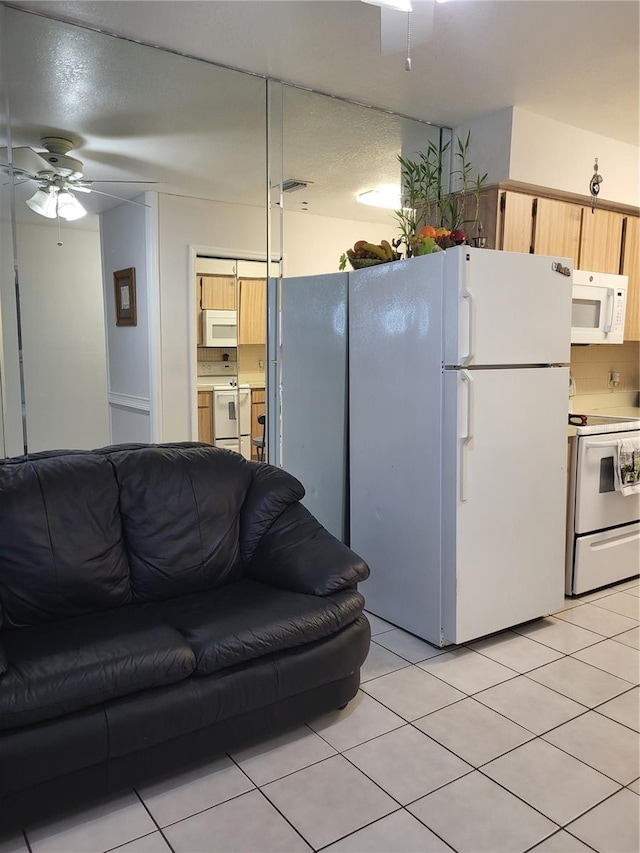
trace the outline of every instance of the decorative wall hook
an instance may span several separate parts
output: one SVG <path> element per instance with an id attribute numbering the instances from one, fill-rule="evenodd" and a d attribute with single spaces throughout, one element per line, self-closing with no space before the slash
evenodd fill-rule
<path id="1" fill-rule="evenodd" d="M 600 185 L 603 180 L 602 176 L 598 172 L 598 159 L 596 156 L 594 166 L 594 173 L 590 181 L 591 205 L 591 210 L 593 214 L 595 211 L 595 206 L 600 189 Z"/>

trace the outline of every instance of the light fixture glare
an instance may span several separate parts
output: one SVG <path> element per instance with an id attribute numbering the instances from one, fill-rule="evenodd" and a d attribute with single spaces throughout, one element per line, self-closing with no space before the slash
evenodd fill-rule
<path id="1" fill-rule="evenodd" d="M 73 194 L 67 191 L 61 191 L 58 195 L 57 214 L 65 220 L 72 221 L 86 216 L 86 210 L 75 197 Z"/>
<path id="2" fill-rule="evenodd" d="M 412 12 L 412 5 L 411 0 L 364 0 L 362 1 L 368 4 L 405 12 Z"/>
<path id="3" fill-rule="evenodd" d="M 387 184 L 389 185 L 381 185 L 373 189 L 361 193 L 357 195 L 357 201 L 363 204 L 396 210 L 400 209 L 402 204 L 401 189 L 400 185 Z"/>

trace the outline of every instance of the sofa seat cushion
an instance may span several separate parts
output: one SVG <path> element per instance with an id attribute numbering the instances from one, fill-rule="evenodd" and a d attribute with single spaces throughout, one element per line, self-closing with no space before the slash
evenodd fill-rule
<path id="1" fill-rule="evenodd" d="M 8 670 L 0 680 L 0 729 L 7 729 L 49 719 L 101 703 L 106 700 L 178 681 L 190 675 L 195 667 L 194 654 L 178 631 L 156 620 L 136 606 L 126 607 L 54 623 L 5 632 L 1 635 L 8 659 Z"/>
<path id="2" fill-rule="evenodd" d="M 244 579 L 211 592 L 187 596 L 167 602 L 147 605 L 152 613 L 180 631 L 196 655 L 196 674 L 204 675 L 266 655 L 313 642 L 335 633 L 356 620 L 362 612 L 364 603 L 362 596 L 353 589 L 341 591 L 325 597 L 297 593 L 268 586 L 252 580 Z"/>

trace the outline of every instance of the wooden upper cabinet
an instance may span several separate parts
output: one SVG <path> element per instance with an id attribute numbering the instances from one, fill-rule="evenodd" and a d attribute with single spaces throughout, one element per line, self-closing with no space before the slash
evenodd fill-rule
<path id="1" fill-rule="evenodd" d="M 578 269 L 616 274 L 620 273 L 623 222 L 624 218 L 623 214 L 599 208 L 592 212 L 590 207 L 582 207 L 581 241 L 578 261 L 576 265 Z"/>
<path id="2" fill-rule="evenodd" d="M 239 300 L 238 345 L 249 344 L 265 345 L 266 341 L 266 279 L 242 279 L 239 283 Z"/>
<path id="3" fill-rule="evenodd" d="M 624 339 L 631 341 L 640 341 L 640 218 L 633 216 L 627 216 L 624 229 L 624 233 L 622 257 L 622 273 L 629 278 L 628 287 Z"/>
<path id="4" fill-rule="evenodd" d="M 500 202 L 499 239 L 497 246 L 503 250 L 517 252 L 530 253 L 532 244 L 533 204 L 534 200 L 531 196 L 515 192 L 505 191 L 501 193 Z"/>
<path id="5" fill-rule="evenodd" d="M 540 197 L 536 199 L 534 211 L 534 227 L 533 250 L 536 254 L 549 255 L 572 259 L 575 267 L 577 263 L 579 252 L 582 210 L 581 205 Z"/>
<path id="6" fill-rule="evenodd" d="M 235 278 L 231 276 L 206 275 L 198 277 L 196 316 L 196 341 L 198 346 L 202 345 L 202 309 L 222 309 L 235 310 L 237 302 L 236 297 L 236 285 Z"/>
<path id="7" fill-rule="evenodd" d="M 236 301 L 236 284 L 234 276 L 224 276 L 212 275 L 200 277 L 201 296 L 200 301 L 202 309 L 220 309 L 235 310 L 237 306 Z"/>

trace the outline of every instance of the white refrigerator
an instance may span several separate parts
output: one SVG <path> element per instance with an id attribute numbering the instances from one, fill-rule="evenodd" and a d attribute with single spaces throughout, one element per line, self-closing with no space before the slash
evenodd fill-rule
<path id="1" fill-rule="evenodd" d="M 371 577 L 361 587 L 369 611 L 439 646 L 462 643 L 559 610 L 563 604 L 566 495 L 567 426 L 571 315 L 571 260 L 460 247 L 440 253 L 358 271 L 349 276 L 349 366 L 350 546 L 371 565 Z"/>

